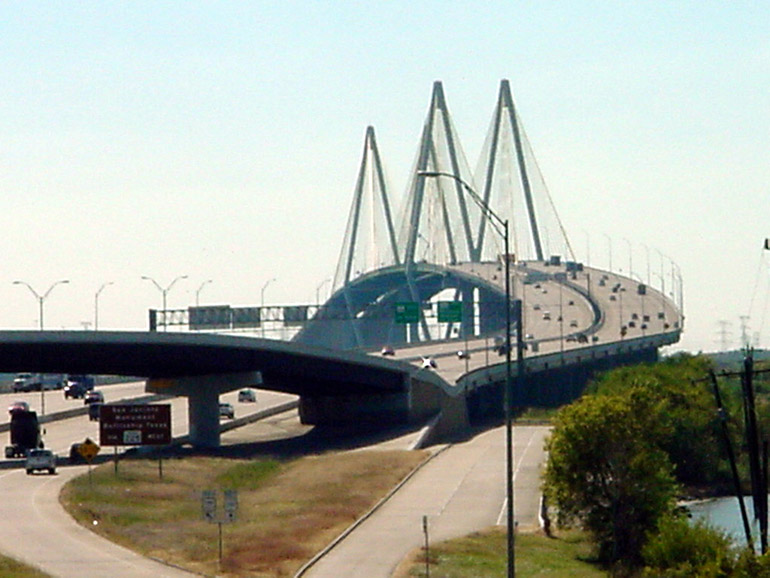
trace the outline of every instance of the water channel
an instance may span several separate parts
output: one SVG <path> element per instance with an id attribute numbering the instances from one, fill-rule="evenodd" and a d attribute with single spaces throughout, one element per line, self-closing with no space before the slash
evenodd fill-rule
<path id="1" fill-rule="evenodd" d="M 691 513 L 693 519 L 703 519 L 711 526 L 726 532 L 734 539 L 736 544 L 745 544 L 745 537 L 738 500 L 734 497 L 725 497 L 689 503 L 685 505 Z M 751 527 L 752 538 L 757 544 L 759 535 L 758 523 L 754 520 L 753 504 L 751 496 L 746 496 L 744 500 Z"/>

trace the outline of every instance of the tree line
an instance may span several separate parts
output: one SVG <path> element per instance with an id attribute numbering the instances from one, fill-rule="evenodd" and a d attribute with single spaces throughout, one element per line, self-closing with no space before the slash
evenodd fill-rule
<path id="1" fill-rule="evenodd" d="M 740 478 L 748 481 L 744 405 L 739 377 L 719 377 L 724 411 L 718 412 L 708 373 L 714 369 L 707 356 L 678 355 L 658 363 L 616 369 L 599 377 L 580 399 L 556 413 L 552 435 L 547 443 L 548 459 L 544 477 L 544 498 L 561 526 L 577 525 L 588 531 L 596 546 L 597 560 L 618 575 L 671 576 L 770 576 L 770 556 L 758 556 L 713 528 L 687 520 L 685 511 L 676 505 L 683 497 L 735 494 L 726 445 L 721 435 L 724 419 L 737 456 Z M 770 374 L 758 364 L 756 379 L 756 416 L 760 432 L 770 432 Z"/>

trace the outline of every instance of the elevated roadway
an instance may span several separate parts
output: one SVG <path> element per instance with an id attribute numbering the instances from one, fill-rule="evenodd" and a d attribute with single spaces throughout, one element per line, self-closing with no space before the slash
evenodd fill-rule
<path id="1" fill-rule="evenodd" d="M 187 397 L 191 444 L 203 447 L 216 447 L 219 443 L 218 399 L 220 394 L 249 386 L 301 396 L 300 410 L 306 423 L 315 423 L 321 419 L 359 420 L 392 422 L 425 419 L 448 404 L 454 405 L 457 415 L 463 415 L 463 402 L 438 375 L 420 372 L 413 364 L 352 351 L 336 351 L 302 344 L 233 336 L 181 333 L 58 331 L 0 331 L 0 372 L 36 371 L 47 373 L 83 373 L 147 377 L 147 392 Z M 303 403 L 319 391 L 333 399 L 331 403 Z"/>
<path id="2" fill-rule="evenodd" d="M 447 268 L 425 265 L 423 287 L 440 293 L 452 279 L 463 292 L 464 319 L 459 328 L 461 338 L 408 343 L 410 336 L 426 329 L 436 335 L 453 333 L 434 320 L 423 320 L 423 327 L 401 327 L 400 336 L 408 341 L 397 344 L 395 357 L 380 357 L 378 347 L 389 344 L 381 337 L 373 356 L 357 350 L 334 350 L 304 343 L 196 333 L 53 331 L 0 331 L 0 371 L 129 375 L 148 378 L 146 391 L 187 397 L 191 442 L 198 447 L 219 445 L 217 402 L 220 394 L 248 386 L 299 395 L 301 419 L 307 424 L 420 421 L 441 413 L 437 435 L 468 425 L 468 406 L 501 410 L 500 387 L 505 379 L 505 359 L 494 350 L 504 339 L 504 280 L 501 262 L 460 264 Z M 527 262 L 513 266 L 512 292 L 523 304 L 526 351 L 523 372 L 548 377 L 550 384 L 539 383 L 539 397 L 520 397 L 519 404 L 558 405 L 578 396 L 588 376 L 594 371 L 622 363 L 656 360 L 658 347 L 678 341 L 683 321 L 673 302 L 660 293 L 633 280 L 595 269 Z M 393 323 L 391 306 L 400 296 L 394 288 L 403 281 L 392 267 L 383 272 L 384 285 L 371 274 L 362 283 L 370 289 L 365 298 L 375 300 L 354 318 L 365 326 L 370 312 L 376 322 L 367 331 Z M 322 316 L 308 327 L 330 328 L 329 336 L 342 327 L 340 319 L 325 327 Z M 424 356 L 434 358 L 437 371 L 421 367 Z M 483 297 L 477 304 L 468 298 L 475 293 Z M 385 310 L 391 311 L 389 321 L 380 316 Z M 470 354 L 460 360 L 457 350 Z M 386 292 L 376 299 L 377 290 Z"/>

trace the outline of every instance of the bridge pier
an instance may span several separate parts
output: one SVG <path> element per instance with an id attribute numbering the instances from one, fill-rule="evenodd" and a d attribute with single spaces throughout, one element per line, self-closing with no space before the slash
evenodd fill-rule
<path id="1" fill-rule="evenodd" d="M 188 409 L 189 441 L 195 448 L 215 448 L 220 446 L 219 406 L 219 395 L 226 392 L 245 387 L 259 386 L 262 382 L 260 371 L 174 378 L 151 378 L 146 381 L 146 391 L 161 394 L 184 396 L 188 397 Z"/>

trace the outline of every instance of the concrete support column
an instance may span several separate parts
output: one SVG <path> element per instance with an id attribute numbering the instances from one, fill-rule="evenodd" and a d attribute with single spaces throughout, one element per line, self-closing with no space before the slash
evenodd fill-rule
<path id="1" fill-rule="evenodd" d="M 475 316 L 474 307 L 474 286 L 469 283 L 461 283 L 462 305 L 462 312 L 461 337 L 471 339 L 474 335 Z"/>
<path id="2" fill-rule="evenodd" d="M 192 446 L 202 448 L 215 448 L 220 446 L 219 419 L 219 411 L 218 407 L 219 395 L 218 390 L 201 388 L 189 392 L 188 399 L 189 438 Z"/>

